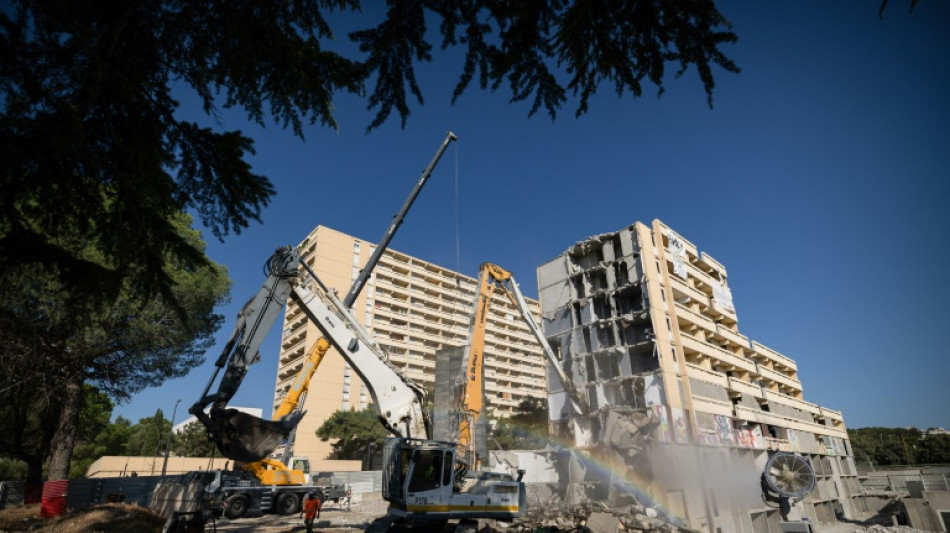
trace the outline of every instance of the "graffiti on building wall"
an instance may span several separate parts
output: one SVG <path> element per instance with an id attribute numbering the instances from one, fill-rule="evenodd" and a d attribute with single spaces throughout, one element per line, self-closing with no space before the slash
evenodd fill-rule
<path id="1" fill-rule="evenodd" d="M 715 415 L 718 438 L 720 442 L 720 445 L 731 446 L 735 445 L 735 441 L 732 420 L 728 417 L 721 415 Z"/>
<path id="2" fill-rule="evenodd" d="M 766 449 L 766 442 L 762 430 L 761 425 L 756 424 L 745 426 L 735 428 L 736 441 L 738 445 L 747 448 L 762 449 Z"/>
<path id="3" fill-rule="evenodd" d="M 798 435 L 796 431 L 791 429 L 787 429 L 786 432 L 787 440 L 788 440 L 791 451 L 801 452 L 802 450 L 801 442 Z"/>
<path id="4" fill-rule="evenodd" d="M 666 406 L 662 405 L 654 405 L 653 409 L 657 419 L 659 420 L 659 424 L 657 428 L 657 439 L 663 442 L 671 442 L 671 434 L 669 420 L 666 409 Z"/>
<path id="5" fill-rule="evenodd" d="M 686 416 L 683 410 L 679 408 L 671 407 L 673 433 L 676 443 L 688 443 L 688 433 Z"/>

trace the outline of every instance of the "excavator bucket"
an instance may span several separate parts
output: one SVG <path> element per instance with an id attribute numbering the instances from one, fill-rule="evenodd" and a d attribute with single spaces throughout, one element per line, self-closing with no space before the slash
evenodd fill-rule
<path id="1" fill-rule="evenodd" d="M 281 420 L 265 420 L 234 409 L 212 409 L 211 420 L 214 427 L 209 429 L 215 444 L 224 457 L 245 463 L 258 461 L 265 458 L 283 442 L 287 439 L 302 414 Z"/>

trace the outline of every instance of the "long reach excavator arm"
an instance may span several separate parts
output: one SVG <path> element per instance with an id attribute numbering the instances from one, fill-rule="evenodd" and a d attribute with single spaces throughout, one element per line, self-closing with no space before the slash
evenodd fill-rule
<path id="1" fill-rule="evenodd" d="M 322 336 L 310 350 L 288 393 L 275 411 L 273 420 L 264 420 L 226 407 L 243 381 L 250 365 L 260 360 L 259 349 L 264 338 L 273 325 L 289 296 L 301 301 L 302 291 L 308 291 L 298 272 L 302 266 L 310 273 L 310 284 L 316 283 L 325 296 L 326 305 L 338 307 L 337 312 L 347 314 L 405 217 L 448 145 L 458 138 L 449 132 L 392 222 L 342 302 L 321 284 L 309 267 L 302 263 L 296 250 L 281 248 L 269 259 L 265 267 L 267 278 L 262 288 L 240 311 L 233 333 L 215 364 L 216 368 L 200 399 L 188 410 L 205 425 L 222 454 L 229 458 L 243 462 L 260 476 L 267 466 L 284 471 L 293 447 L 293 433 L 303 414 L 299 408 L 307 392 L 311 378 L 334 340 Z M 283 441 L 287 441 L 283 463 L 266 457 Z M 215 393 L 208 393 L 223 368 L 224 374 Z M 376 357 L 386 358 L 376 346 Z M 351 326 L 359 328 L 358 323 L 350 317 Z M 311 316 L 316 311 L 303 306 Z M 351 364 L 360 375 L 364 370 Z M 425 436 L 413 433 L 415 437 Z"/>
<path id="2" fill-rule="evenodd" d="M 267 278 L 262 288 L 241 310 L 235 330 L 216 364 L 216 369 L 200 400 L 189 409 L 208 429 L 222 455 L 238 461 L 249 462 L 261 460 L 284 439 L 300 417 L 266 421 L 225 406 L 241 383 L 249 365 L 260 359 L 257 350 L 288 298 L 294 298 L 332 346 L 336 348 L 367 385 L 381 423 L 395 436 L 407 438 L 426 438 L 429 434 L 426 390 L 414 383 L 389 361 L 388 357 L 339 300 L 300 259 L 298 251 L 289 246 L 277 250 L 267 262 Z M 227 366 L 216 393 L 208 393 L 220 370 Z M 298 267 L 303 267 L 306 273 L 299 273 Z M 203 409 L 210 405 L 210 411 L 206 414 Z"/>
<path id="3" fill-rule="evenodd" d="M 459 454 L 472 470 L 477 468 L 474 450 L 474 427 L 483 408 L 483 373 L 485 338 L 492 295 L 496 286 L 500 287 L 520 314 L 523 320 L 540 345 L 550 363 L 550 367 L 557 373 L 576 414 L 583 415 L 588 414 L 587 404 L 566 375 L 533 316 L 513 276 L 508 271 L 497 265 L 486 262 L 480 266 L 478 289 L 465 367 L 462 378 L 459 383 L 458 434 Z"/>

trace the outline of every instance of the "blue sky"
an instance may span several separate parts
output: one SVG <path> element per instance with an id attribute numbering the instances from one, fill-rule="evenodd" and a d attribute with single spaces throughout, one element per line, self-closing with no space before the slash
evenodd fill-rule
<path id="1" fill-rule="evenodd" d="M 449 129 L 461 139 L 448 151 L 393 242 L 393 248 L 474 276 L 481 261 L 492 261 L 512 270 L 528 296 L 536 296 L 535 268 L 589 235 L 617 230 L 636 221 L 660 219 L 727 267 L 741 332 L 797 361 L 806 399 L 844 412 L 847 426 L 950 426 L 950 344 L 943 338 L 950 283 L 946 281 L 950 142 L 950 33 L 950 2 L 923 2 L 910 17 L 906 2 L 892 1 L 883 21 L 877 18 L 877 2 L 727 2 L 720 5 L 740 40 L 722 49 L 743 68 L 738 76 L 717 70 L 713 109 L 709 109 L 695 69 L 674 80 L 671 66 L 662 98 L 648 85 L 642 98 L 619 97 L 607 86 L 591 101 L 590 112 L 576 119 L 572 100 L 553 123 L 543 112 L 528 119 L 528 103 L 509 104 L 509 93 L 469 89 L 453 107 L 449 100 L 460 66 L 457 54 L 436 53 L 435 62 L 417 67 L 426 105 L 415 106 L 404 130 L 397 119 L 366 135 L 372 117 L 363 100 L 343 95 L 335 101 L 339 130 L 307 128 L 305 143 L 271 122 L 262 129 L 234 113 L 223 113 L 221 127 L 242 130 L 256 140 L 253 170 L 271 177 L 278 191 L 259 223 L 221 243 L 206 231 L 210 258 L 227 266 L 234 283 L 231 303 L 219 310 L 227 319 L 203 367 L 137 395 L 114 412 L 135 421 L 162 408 L 168 417 L 179 398 L 178 420 L 199 396 L 239 308 L 263 283 L 262 265 L 277 246 L 297 243 L 318 223 L 376 242 Z M 233 404 L 270 409 L 276 373 L 279 333 L 273 331 Z M 183 96 L 182 116 L 205 121 L 193 100 Z"/>

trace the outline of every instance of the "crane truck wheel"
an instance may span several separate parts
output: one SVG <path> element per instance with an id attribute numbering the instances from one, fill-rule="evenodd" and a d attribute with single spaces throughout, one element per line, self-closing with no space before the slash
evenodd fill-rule
<path id="1" fill-rule="evenodd" d="M 249 499 L 244 495 L 239 494 L 228 497 L 225 501 L 226 504 L 224 514 L 228 519 L 237 519 L 241 518 L 246 514 L 249 504 Z"/>
<path id="2" fill-rule="evenodd" d="M 277 512 L 282 515 L 289 515 L 298 512 L 300 508 L 300 503 L 299 496 L 294 493 L 284 493 L 279 495 L 276 508 Z"/>

